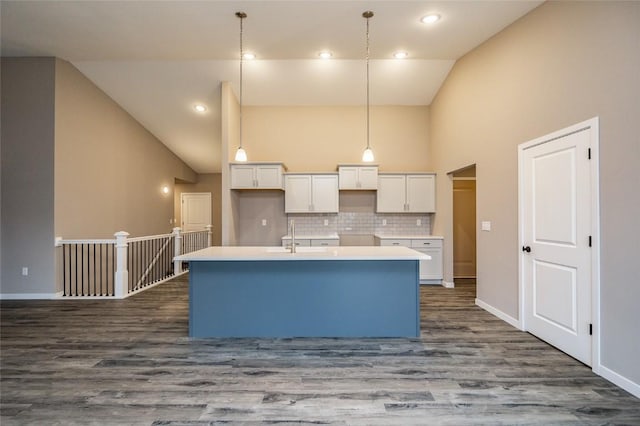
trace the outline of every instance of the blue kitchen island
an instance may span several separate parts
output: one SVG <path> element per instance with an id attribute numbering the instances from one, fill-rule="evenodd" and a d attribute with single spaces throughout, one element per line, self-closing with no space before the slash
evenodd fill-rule
<path id="1" fill-rule="evenodd" d="M 189 336 L 194 338 L 211 337 L 418 337 L 420 332 L 419 303 L 419 261 L 429 256 L 405 247 L 319 247 L 299 248 L 295 254 L 281 247 L 210 247 L 205 249 L 180 256 L 175 259 L 189 262 Z"/>

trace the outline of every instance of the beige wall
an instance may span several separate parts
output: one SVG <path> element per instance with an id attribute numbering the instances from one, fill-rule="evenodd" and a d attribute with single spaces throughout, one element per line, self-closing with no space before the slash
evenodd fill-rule
<path id="1" fill-rule="evenodd" d="M 0 268 L 0 294 L 37 294 L 50 295 L 55 291 L 54 222 L 54 124 L 55 114 L 54 107 L 55 85 L 54 75 L 55 63 L 54 58 L 1 58 L 1 160 L 0 173 L 1 177 L 0 230 L 2 253 Z M 21 274 L 22 267 L 30 268 L 26 277 Z"/>
<path id="2" fill-rule="evenodd" d="M 459 60 L 452 70 L 431 107 L 431 156 L 438 172 L 438 212 L 435 218 L 435 233 L 445 234 L 446 279 L 451 280 L 452 270 L 451 243 L 451 180 L 440 178 L 443 174 L 475 163 L 477 167 L 477 219 L 492 221 L 492 231 L 478 233 L 478 299 L 518 319 L 517 145 L 537 137 L 596 116 L 600 116 L 601 305 L 601 353 L 602 365 L 640 384 L 640 347 L 637 326 L 640 321 L 640 279 L 634 257 L 639 236 L 640 198 L 637 186 L 637 164 L 640 157 L 640 2 L 547 2 Z"/>
<path id="3" fill-rule="evenodd" d="M 152 235 L 170 232 L 174 225 L 170 221 L 173 217 L 173 193 L 164 194 L 161 189 L 165 185 L 172 189 L 175 178 L 191 181 L 195 181 L 195 173 L 131 116 L 68 62 L 56 59 L 55 192 L 55 235 L 67 238 L 106 238 L 121 230 L 125 230 L 133 236 Z"/>
<path id="4" fill-rule="evenodd" d="M 212 245 L 221 245 L 221 182 L 222 176 L 217 172 L 212 174 L 197 174 L 197 183 L 176 183 L 174 189 L 174 216 L 176 220 L 176 226 L 180 226 L 181 222 L 181 194 L 184 193 L 210 192 L 212 204 L 211 208 L 212 220 Z"/>
<path id="5" fill-rule="evenodd" d="M 363 150 L 366 146 L 366 121 L 365 108 L 361 106 L 327 106 L 321 107 L 301 106 L 285 107 L 267 106 L 243 107 L 243 143 L 250 161 L 283 161 L 290 171 L 335 171 L 338 163 L 360 163 Z M 430 171 L 428 154 L 429 108 L 425 106 L 377 106 L 371 108 L 371 129 L 370 142 L 381 171 Z"/>

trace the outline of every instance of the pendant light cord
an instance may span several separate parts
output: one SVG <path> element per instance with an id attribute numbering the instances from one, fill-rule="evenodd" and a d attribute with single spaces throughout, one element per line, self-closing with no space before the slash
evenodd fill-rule
<path id="1" fill-rule="evenodd" d="M 239 132 L 239 137 L 240 141 L 239 148 L 242 149 L 243 133 L 242 118 L 243 96 L 243 64 L 244 60 L 243 41 L 243 20 L 247 17 L 246 13 L 242 12 L 237 12 L 236 15 L 240 20 L 240 64 L 239 68 L 240 70 L 239 101 L 239 123 L 240 127 Z"/>
<path id="2" fill-rule="evenodd" d="M 370 95 L 369 62 L 370 58 L 369 33 L 369 20 L 373 15 L 373 11 L 367 11 L 362 14 L 366 19 L 366 117 L 366 123 L 367 127 L 366 132 L 367 145 L 367 149 L 370 149 Z"/>

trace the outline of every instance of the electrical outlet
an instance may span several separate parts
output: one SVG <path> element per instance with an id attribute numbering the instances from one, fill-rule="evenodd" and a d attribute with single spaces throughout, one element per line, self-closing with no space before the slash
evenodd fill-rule
<path id="1" fill-rule="evenodd" d="M 22 267 L 22 275 L 24 276 L 28 276 L 28 267 Z"/>
<path id="2" fill-rule="evenodd" d="M 328 226 L 329 225 L 329 221 L 328 219 L 324 219 L 324 226 Z"/>
<path id="3" fill-rule="evenodd" d="M 422 223 L 421 219 L 417 219 L 416 222 L 416 226 L 421 226 L 422 224 Z"/>
<path id="4" fill-rule="evenodd" d="M 262 219 L 262 226 L 266 226 L 267 225 L 267 221 L 266 219 Z"/>
<path id="5" fill-rule="evenodd" d="M 382 226 L 387 226 L 387 219 L 383 219 L 382 222 Z"/>
<path id="6" fill-rule="evenodd" d="M 491 231 L 491 222 L 489 221 L 482 221 L 481 224 L 481 230 L 484 231 Z"/>

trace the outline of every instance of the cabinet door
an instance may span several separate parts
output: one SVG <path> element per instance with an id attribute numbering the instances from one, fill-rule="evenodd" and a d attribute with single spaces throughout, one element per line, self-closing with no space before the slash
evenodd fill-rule
<path id="1" fill-rule="evenodd" d="M 311 192 L 311 175 L 285 175 L 285 213 L 301 213 L 310 212 L 312 203 Z"/>
<path id="2" fill-rule="evenodd" d="M 348 190 L 358 189 L 358 178 L 357 167 L 339 167 L 339 189 Z"/>
<path id="3" fill-rule="evenodd" d="M 239 189 L 254 188 L 255 184 L 255 166 L 243 165 L 231 165 L 231 189 Z"/>
<path id="4" fill-rule="evenodd" d="M 422 248 L 417 250 L 432 257 L 430 260 L 420 260 L 420 280 L 443 280 L 442 250 L 442 248 Z"/>
<path id="5" fill-rule="evenodd" d="M 407 175 L 407 198 L 408 212 L 417 213 L 430 213 L 435 212 L 435 175 Z"/>
<path id="6" fill-rule="evenodd" d="M 333 213 L 337 213 L 338 211 L 339 200 L 338 183 L 338 175 L 312 175 L 312 212 Z"/>
<path id="7" fill-rule="evenodd" d="M 405 175 L 385 175 L 379 177 L 378 181 L 377 200 L 376 212 L 405 212 L 406 195 L 405 184 Z"/>
<path id="8" fill-rule="evenodd" d="M 359 189 L 376 190 L 378 186 L 378 167 L 358 167 L 358 181 Z"/>
<path id="9" fill-rule="evenodd" d="M 282 188 L 282 173 L 281 166 L 277 165 L 263 165 L 259 166 L 256 166 L 256 173 L 257 187 L 261 188 L 280 189 Z"/>

